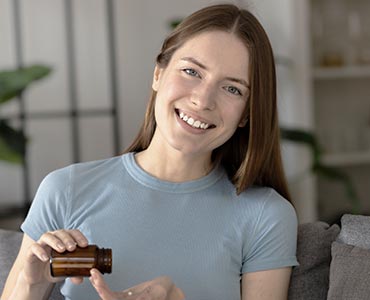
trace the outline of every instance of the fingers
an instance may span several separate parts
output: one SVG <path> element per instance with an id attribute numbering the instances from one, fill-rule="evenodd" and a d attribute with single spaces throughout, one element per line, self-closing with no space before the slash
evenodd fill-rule
<path id="1" fill-rule="evenodd" d="M 99 271 L 95 269 L 91 269 L 91 276 L 89 279 L 95 289 L 101 298 L 101 300 L 114 300 L 123 299 L 127 300 L 132 299 L 132 300 L 149 299 L 158 299 L 156 298 L 143 298 L 144 295 L 148 296 L 151 289 L 150 286 L 150 282 L 146 282 L 124 291 L 118 292 L 111 291 L 109 287 L 105 281 L 104 281 L 103 277 Z"/>
<path id="2" fill-rule="evenodd" d="M 185 299 L 183 292 L 174 284 L 170 277 L 166 276 L 162 276 L 153 280 L 151 288 L 150 293 L 154 298 L 152 299 L 174 300 L 180 300 Z"/>
<path id="3" fill-rule="evenodd" d="M 34 265 L 40 262 L 45 263 L 49 262 L 51 251 L 52 248 L 58 252 L 63 252 L 66 250 L 71 251 L 75 250 L 76 246 L 86 247 L 89 243 L 82 233 L 78 230 L 58 230 L 53 232 L 47 232 L 41 236 L 39 240 L 31 245 L 26 255 L 26 259 L 29 264 Z M 75 281 L 78 282 L 79 280 Z"/>
<path id="4" fill-rule="evenodd" d="M 96 290 L 102 300 L 115 300 L 119 299 L 146 300 L 154 299 L 161 300 L 181 300 L 185 299 L 185 296 L 181 289 L 175 286 L 175 285 L 170 278 L 165 276 L 156 278 L 153 280 L 146 282 L 144 282 L 129 289 L 119 292 L 115 292 L 111 291 L 100 272 L 95 269 L 91 269 L 91 275 L 90 280 L 93 286 Z"/>
<path id="5" fill-rule="evenodd" d="M 169 299 L 174 299 L 183 300 L 185 299 L 185 295 L 181 289 L 175 286 L 172 290 L 170 295 Z"/>
<path id="6" fill-rule="evenodd" d="M 85 247 L 89 244 L 87 240 L 82 233 L 78 230 L 59 230 L 52 232 L 48 232 L 42 235 L 37 244 L 44 246 L 46 245 L 50 247 L 59 252 L 62 252 L 66 250 L 71 251 L 75 250 L 76 246 L 77 245 L 81 247 Z"/>
<path id="7" fill-rule="evenodd" d="M 36 243 L 31 239 L 26 239 L 25 263 L 23 265 L 23 271 L 24 277 L 28 282 L 33 284 L 37 283 L 54 282 L 64 280 L 61 278 L 55 278 L 51 276 L 49 262 L 52 249 L 61 252 L 66 250 L 73 251 L 76 247 L 76 245 L 83 247 L 88 246 L 88 241 L 79 230 L 59 230 L 52 232 L 48 232 L 42 235 Z M 72 283 L 78 284 L 82 282 L 82 278 L 74 278 Z"/>
<path id="8" fill-rule="evenodd" d="M 95 289 L 101 298 L 103 300 L 112 300 L 117 299 L 116 295 L 117 294 L 110 290 L 110 289 L 104 280 L 103 277 L 99 271 L 95 269 L 91 269 L 91 276 L 89 279 Z"/>
<path id="9" fill-rule="evenodd" d="M 83 283 L 83 277 L 71 277 L 70 279 L 72 283 L 76 285 L 81 285 L 79 284 Z"/>
<path id="10" fill-rule="evenodd" d="M 27 252 L 26 260 L 30 263 L 32 264 L 37 262 L 39 261 L 46 262 L 49 260 L 49 256 L 47 252 L 40 244 L 36 243 L 35 243 L 30 247 L 30 251 Z"/>
<path id="11" fill-rule="evenodd" d="M 86 237 L 78 230 L 69 230 L 69 232 L 78 246 L 82 247 L 86 247 L 88 245 L 88 241 Z"/>

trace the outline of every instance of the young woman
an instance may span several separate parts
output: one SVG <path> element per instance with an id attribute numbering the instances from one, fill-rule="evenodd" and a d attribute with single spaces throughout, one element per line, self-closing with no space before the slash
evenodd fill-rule
<path id="1" fill-rule="evenodd" d="M 84 246 L 90 243 L 113 249 L 113 273 L 104 277 L 94 268 L 91 273 L 90 281 L 79 278 L 67 278 L 61 290 L 66 299 L 177 299 L 255 299 L 286 299 L 292 265 L 297 265 L 295 254 L 296 246 L 297 222 L 295 212 L 291 205 L 281 162 L 277 113 L 275 72 L 273 54 L 267 35 L 255 17 L 249 12 L 230 5 L 217 5 L 204 8 L 185 19 L 164 42 L 154 70 L 151 96 L 143 125 L 136 139 L 124 155 L 100 161 L 77 164 L 50 173 L 41 184 L 27 218 L 22 226 L 24 238 L 19 254 L 7 281 L 2 300 L 45 299 L 56 280 L 50 276 L 48 259 L 51 249 L 73 251 L 77 245 Z"/>

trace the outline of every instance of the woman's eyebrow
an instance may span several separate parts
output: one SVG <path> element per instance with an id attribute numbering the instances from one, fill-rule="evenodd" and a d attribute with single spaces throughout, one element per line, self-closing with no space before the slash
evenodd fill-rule
<path id="1" fill-rule="evenodd" d="M 192 57 L 182 57 L 181 60 L 190 62 L 195 64 L 201 68 L 205 70 L 208 70 L 208 68 L 203 64 L 196 59 Z M 250 87 L 246 80 L 238 78 L 230 77 L 226 77 L 225 79 L 229 81 L 235 82 L 243 85 L 247 88 L 249 89 Z"/>
<path id="2" fill-rule="evenodd" d="M 245 87 L 249 89 L 250 87 L 246 80 L 232 77 L 226 77 L 225 79 L 229 81 L 235 82 L 245 86 Z"/>
<path id="3" fill-rule="evenodd" d="M 180 59 L 186 61 L 193 63 L 197 65 L 201 68 L 205 70 L 208 70 L 207 67 L 196 59 L 192 57 L 184 57 Z"/>

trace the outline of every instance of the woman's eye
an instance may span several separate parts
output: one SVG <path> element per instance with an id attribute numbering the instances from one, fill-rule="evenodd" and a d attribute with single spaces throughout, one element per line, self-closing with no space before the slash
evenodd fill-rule
<path id="1" fill-rule="evenodd" d="M 200 77 L 199 73 L 193 69 L 189 68 L 186 68 L 182 70 L 187 74 L 191 76 L 198 77 Z"/>
<path id="2" fill-rule="evenodd" d="M 240 95 L 240 96 L 242 95 L 241 91 L 237 88 L 233 86 L 227 86 L 225 89 L 230 93 L 236 95 Z"/>

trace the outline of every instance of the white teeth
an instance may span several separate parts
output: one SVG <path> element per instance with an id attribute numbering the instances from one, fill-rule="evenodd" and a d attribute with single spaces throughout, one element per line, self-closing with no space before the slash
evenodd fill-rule
<path id="1" fill-rule="evenodd" d="M 210 126 L 208 125 L 210 124 L 204 123 L 198 120 L 194 120 L 193 118 L 186 115 L 182 112 L 180 112 L 179 117 L 186 122 L 191 126 L 195 128 L 200 128 L 205 130 L 206 129 Z"/>
<path id="2" fill-rule="evenodd" d="M 198 120 L 194 122 L 193 126 L 197 128 L 199 128 L 201 124 L 202 123 Z"/>

